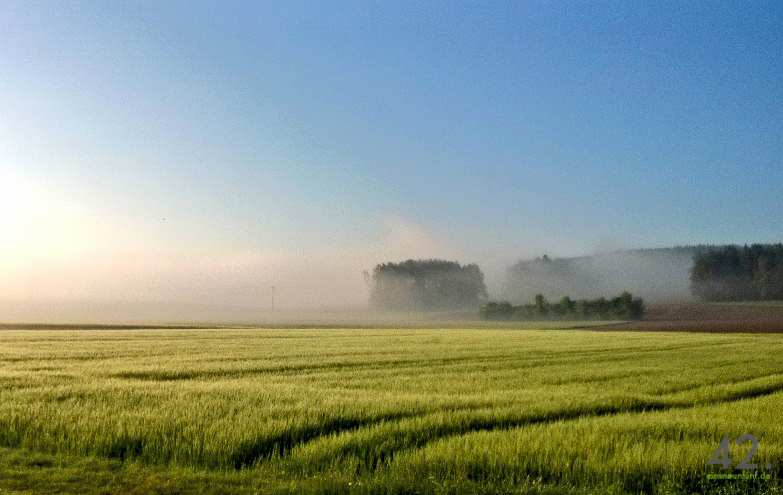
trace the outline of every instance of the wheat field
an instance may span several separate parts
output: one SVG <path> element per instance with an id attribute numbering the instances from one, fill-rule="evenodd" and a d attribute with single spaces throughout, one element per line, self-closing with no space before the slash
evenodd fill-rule
<path id="1" fill-rule="evenodd" d="M 761 335 L 608 332 L 551 329 L 260 329 L 242 328 L 162 329 L 68 329 L 0 331 L 0 494 L 43 493 L 160 493 L 375 493 L 379 494 L 474 493 L 783 493 L 778 479 L 783 473 L 783 335 Z M 723 437 L 729 433 L 734 465 L 748 452 L 748 444 L 735 445 L 733 440 L 748 432 L 759 440 L 752 460 L 763 469 L 750 471 L 772 479 L 710 480 L 708 474 L 743 472 L 706 464 Z"/>

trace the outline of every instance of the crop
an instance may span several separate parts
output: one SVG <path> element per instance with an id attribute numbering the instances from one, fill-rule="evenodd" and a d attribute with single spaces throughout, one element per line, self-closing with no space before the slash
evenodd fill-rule
<path id="1" fill-rule="evenodd" d="M 0 330 L 0 489 L 47 493 L 529 493 L 739 493 L 751 488 L 757 492 L 779 493 L 783 453 L 783 337 L 777 335 L 599 332 L 580 330 L 491 329 L 286 329 Z M 726 433 L 735 438 L 746 432 L 757 436 L 760 447 L 752 462 L 773 464 L 771 481 L 706 480 L 706 474 L 724 471 L 705 463 Z M 742 458 L 748 447 L 732 445 L 734 464 Z"/>

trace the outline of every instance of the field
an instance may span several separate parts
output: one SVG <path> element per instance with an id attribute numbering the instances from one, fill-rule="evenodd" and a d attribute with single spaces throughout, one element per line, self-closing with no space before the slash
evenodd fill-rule
<path id="1" fill-rule="evenodd" d="M 624 328 L 650 331 L 680 331 L 723 333 L 783 333 L 783 301 L 759 301 L 757 302 L 696 303 L 657 305 L 649 308 L 643 321 Z"/>
<path id="2" fill-rule="evenodd" d="M 779 478 L 783 476 L 783 335 L 512 329 L 394 329 L 108 329 L 4 330 L 0 335 L 0 493 L 170 494 L 363 493 L 393 494 L 466 493 L 783 493 Z M 772 468 L 745 472 L 771 474 L 770 480 L 711 480 L 706 474 L 735 472 L 706 462 L 727 433 L 735 466 L 751 445 L 735 446 L 737 436 L 755 434 L 759 447 L 750 461 Z"/>

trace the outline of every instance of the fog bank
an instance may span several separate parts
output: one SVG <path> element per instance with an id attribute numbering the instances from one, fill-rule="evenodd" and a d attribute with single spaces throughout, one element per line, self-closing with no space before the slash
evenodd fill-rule
<path id="1" fill-rule="evenodd" d="M 539 293 L 553 301 L 565 296 L 576 298 L 614 297 L 626 290 L 648 302 L 679 302 L 692 300 L 690 289 L 690 272 L 696 247 L 628 250 L 605 252 L 590 256 L 567 258 L 556 258 L 542 257 L 517 263 L 507 270 L 505 290 L 501 297 L 516 302 L 530 302 Z"/>

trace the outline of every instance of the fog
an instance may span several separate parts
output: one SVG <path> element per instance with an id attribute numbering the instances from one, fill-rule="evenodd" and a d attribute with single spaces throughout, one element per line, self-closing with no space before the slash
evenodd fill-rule
<path id="1" fill-rule="evenodd" d="M 491 239 L 477 235 L 446 236 L 447 229 L 423 225 L 415 220 L 391 213 L 376 218 L 374 224 L 337 240 L 323 241 L 315 234 L 281 244 L 269 241 L 261 230 L 255 238 L 239 240 L 164 218 L 141 221 L 109 215 L 71 200 L 63 191 L 5 175 L 0 185 L 1 227 L 4 234 L 0 239 L 0 322 L 168 322 L 220 322 L 295 321 L 322 318 L 366 319 L 379 317 L 366 312 L 371 287 L 363 274 L 379 263 L 431 258 L 479 264 L 491 299 L 507 298 L 516 303 L 527 301 L 540 291 L 550 298 L 610 296 L 626 290 L 652 301 L 689 298 L 687 276 L 691 254 L 672 250 L 606 253 L 524 270 L 509 278 L 511 265 L 541 252 L 579 254 L 580 245 L 547 240 L 532 232 L 511 240 Z"/>
<path id="2" fill-rule="evenodd" d="M 382 323 L 386 320 L 417 321 L 418 316 L 399 312 L 384 314 L 367 309 L 371 286 L 363 273 L 381 262 L 423 258 L 436 258 L 478 263 L 484 273 L 490 299 L 505 299 L 514 303 L 529 302 L 538 292 L 555 301 L 566 294 L 573 298 L 611 297 L 627 290 L 651 303 L 690 300 L 688 273 L 693 253 L 686 249 L 668 249 L 606 252 L 590 256 L 521 262 L 511 265 L 508 254 L 470 258 L 468 253 L 425 231 L 422 227 L 397 217 L 387 217 L 381 235 L 365 245 L 328 246 L 286 255 L 246 251 L 225 254 L 184 252 L 106 253 L 71 259 L 69 263 L 28 260 L 28 266 L 16 266 L 0 283 L 1 322 L 92 323 L 265 323 L 294 324 L 310 322 Z M 436 319 L 473 318 L 472 313 L 454 311 L 432 316 Z"/>
<path id="3" fill-rule="evenodd" d="M 568 258 L 539 258 L 522 261 L 509 268 L 506 274 L 505 291 L 502 297 L 517 303 L 531 301 L 539 292 L 549 299 L 556 300 L 564 296 L 579 298 L 613 297 L 626 290 L 648 302 L 679 302 L 692 300 L 689 277 L 695 248 L 677 248 L 604 251 L 591 256 Z"/>
<path id="4" fill-rule="evenodd" d="M 121 242 L 108 243 L 103 240 L 85 244 L 77 252 L 53 250 L 22 253 L 9 253 L 0 260 L 4 275 L 0 282 L 0 322 L 244 322 L 312 319 L 329 314 L 336 318 L 350 314 L 364 318 L 370 289 L 363 273 L 379 263 L 410 258 L 435 258 L 458 259 L 466 254 L 452 243 L 413 222 L 394 215 L 386 215 L 381 221 L 376 234 L 333 245 L 314 243 L 294 249 L 275 250 L 245 247 L 203 248 L 166 243 L 154 238 L 123 236 Z"/>

